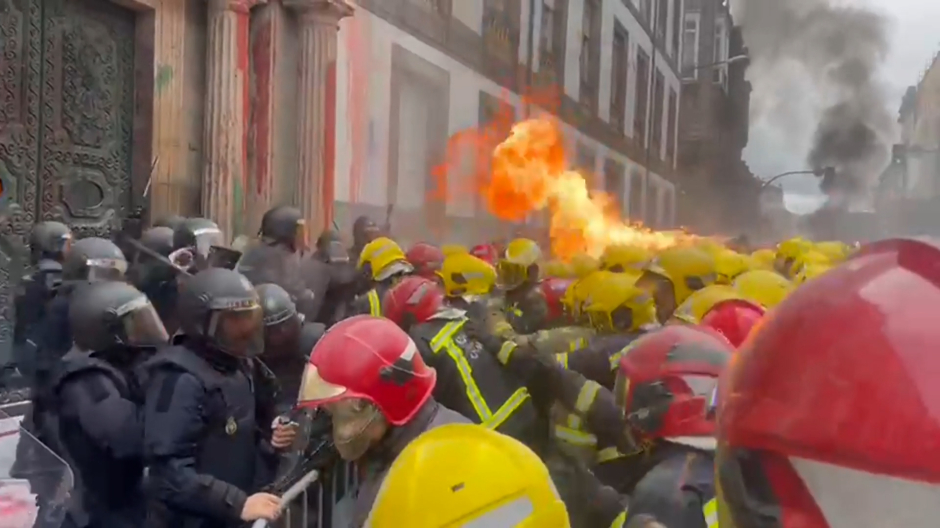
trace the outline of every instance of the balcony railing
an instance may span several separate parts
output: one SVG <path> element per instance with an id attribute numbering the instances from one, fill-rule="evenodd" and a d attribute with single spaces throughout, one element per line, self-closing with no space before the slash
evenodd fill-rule
<path id="1" fill-rule="evenodd" d="M 483 40 L 487 51 L 509 63 L 514 64 L 517 60 L 517 53 L 516 44 L 518 40 L 518 30 L 513 24 L 511 19 L 505 12 L 494 10 L 485 10 L 483 20 Z"/>

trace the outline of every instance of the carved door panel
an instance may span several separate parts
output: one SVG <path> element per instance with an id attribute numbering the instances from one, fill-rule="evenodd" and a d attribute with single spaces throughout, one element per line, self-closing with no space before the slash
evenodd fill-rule
<path id="1" fill-rule="evenodd" d="M 134 57 L 135 15 L 107 0 L 42 0 L 45 5 L 43 32 L 42 97 L 41 102 L 42 122 L 38 170 L 41 198 L 39 206 L 42 218 L 59 220 L 71 225 L 78 236 L 108 236 L 112 230 L 118 229 L 131 204 L 131 158 L 134 94 Z"/>
<path id="2" fill-rule="evenodd" d="M 13 320 L 12 299 L 15 287 L 27 262 L 24 241 L 36 217 L 37 195 L 36 171 L 38 162 L 41 77 L 41 44 L 42 18 L 40 0 L 0 0 L 0 178 L 3 184 L 3 211 L 0 215 L 0 365 L 9 357 L 9 346 L 12 342 Z"/>
<path id="3" fill-rule="evenodd" d="M 130 201 L 131 138 L 133 111 L 134 14 L 107 0 L 0 0 L 0 177 L 4 190 L 0 200 L 0 366 L 8 361 L 12 339 L 12 296 L 28 261 L 26 242 L 33 222 L 56 219 L 70 224 L 79 236 L 104 235 L 119 227 Z"/>

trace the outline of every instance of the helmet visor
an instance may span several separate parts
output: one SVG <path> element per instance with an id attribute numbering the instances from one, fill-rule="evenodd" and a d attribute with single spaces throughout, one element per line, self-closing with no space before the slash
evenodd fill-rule
<path id="1" fill-rule="evenodd" d="M 252 357 L 262 354 L 264 346 L 264 336 L 263 313 L 261 306 L 256 303 L 242 307 L 214 311 L 210 324 L 208 335 L 222 351 L 238 357 Z"/>
<path id="2" fill-rule="evenodd" d="M 86 262 L 87 275 L 86 279 L 91 282 L 121 281 L 124 280 L 125 274 L 128 266 L 126 261 L 121 259 L 88 259 Z"/>
<path id="3" fill-rule="evenodd" d="M 349 262 L 350 258 L 347 249 L 343 246 L 342 241 L 334 240 L 330 242 L 325 246 L 324 250 L 327 262 L 332 263 L 342 263 Z"/>
<path id="4" fill-rule="evenodd" d="M 297 403 L 301 407 L 316 408 L 326 402 L 332 401 L 347 392 L 347 388 L 340 385 L 333 384 L 325 380 L 320 376 L 318 368 L 314 365 L 308 363 L 304 371 L 298 396 Z"/>
<path id="5" fill-rule="evenodd" d="M 125 344 L 133 346 L 152 347 L 166 344 L 169 340 L 169 336 L 159 316 L 145 295 L 140 297 L 121 306 L 117 311 L 120 318 L 123 333 L 122 340 Z"/>
<path id="6" fill-rule="evenodd" d="M 198 256 L 208 259 L 212 246 L 224 246 L 225 244 L 222 232 L 216 228 L 202 228 L 194 231 L 195 244 L 194 248 Z"/>
<path id="7" fill-rule="evenodd" d="M 497 274 L 496 283 L 497 287 L 504 290 L 511 290 L 523 284 L 527 277 L 527 273 L 528 267 L 521 264 L 505 261 L 499 261 L 496 267 Z"/>

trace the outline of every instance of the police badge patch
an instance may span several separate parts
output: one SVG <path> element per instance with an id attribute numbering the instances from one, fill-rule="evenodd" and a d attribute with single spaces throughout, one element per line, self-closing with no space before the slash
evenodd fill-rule
<path id="1" fill-rule="evenodd" d="M 225 427 L 225 431 L 227 435 L 232 436 L 236 433 L 238 428 L 237 423 L 233 417 L 228 417 Z"/>

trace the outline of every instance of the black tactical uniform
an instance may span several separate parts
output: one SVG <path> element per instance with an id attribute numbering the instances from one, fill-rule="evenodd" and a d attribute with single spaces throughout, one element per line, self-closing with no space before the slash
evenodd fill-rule
<path id="1" fill-rule="evenodd" d="M 55 430 L 59 445 L 76 474 L 80 499 L 71 513 L 75 525 L 82 526 L 80 519 L 87 514 L 88 526 L 94 528 L 135 528 L 142 525 L 145 517 L 145 504 L 141 487 L 144 465 L 142 445 L 143 425 L 139 408 L 143 399 L 134 368 L 158 347 L 167 345 L 168 336 L 158 316 L 144 294 L 132 286 L 121 282 L 101 282 L 81 285 L 73 295 L 69 310 L 70 325 L 83 330 L 75 334 L 75 344 L 58 365 L 50 390 L 50 429 Z"/>
<path id="2" fill-rule="evenodd" d="M 526 387 L 499 364 L 493 356 L 485 352 L 482 345 L 476 340 L 470 338 L 463 328 L 468 320 L 460 310 L 446 309 L 437 316 L 425 322 L 416 324 L 408 330 L 425 362 L 437 371 L 438 379 L 433 396 L 444 405 L 462 414 L 475 423 L 483 424 L 539 450 L 546 440 L 547 423 L 540 419 Z"/>
<path id="3" fill-rule="evenodd" d="M 247 279 L 235 271 L 211 267 L 182 282 L 178 303 L 183 335 L 176 346 L 166 348 L 144 366 L 148 376 L 144 409 L 144 450 L 150 473 L 148 520 L 152 526 L 172 528 L 183 526 L 207 528 L 237 526 L 245 503 L 250 493 L 264 485 L 261 476 L 272 474 L 276 458 L 269 442 L 272 423 L 276 415 L 274 399 L 276 392 L 254 358 L 263 351 L 263 314 L 257 294 Z"/>
<path id="4" fill-rule="evenodd" d="M 368 282 L 358 274 L 347 250 L 343 245 L 337 233 L 327 229 L 317 240 L 316 249 L 310 256 L 303 259 L 302 275 L 307 286 L 320 301 L 318 313 L 314 321 L 328 325 L 345 317 L 345 311 L 349 304 L 356 296 L 367 289 Z"/>
<path id="5" fill-rule="evenodd" d="M 168 332 L 173 333 L 178 329 L 178 323 L 175 315 L 176 295 L 176 270 L 170 266 L 142 252 L 137 252 L 135 260 L 132 264 L 128 274 L 131 282 L 140 290 L 146 294 L 157 311 Z M 140 238 L 140 243 L 144 246 L 158 254 L 168 257 L 172 253 L 174 232 L 168 227 L 154 227 L 145 231 Z"/>
<path id="6" fill-rule="evenodd" d="M 62 280 L 62 263 L 72 240 L 72 234 L 68 227 L 62 223 L 49 221 L 39 223 L 33 228 L 30 239 L 31 261 L 34 271 L 24 278 L 14 300 L 15 312 L 14 341 L 14 362 L 28 387 L 35 381 L 38 344 L 34 340 L 33 330 L 44 319 L 47 306 L 54 296 Z"/>
<path id="7" fill-rule="evenodd" d="M 264 313 L 265 337 L 265 351 L 261 358 L 274 374 L 281 387 L 280 407 L 285 413 L 296 403 L 306 362 L 313 348 L 325 331 L 325 325 L 305 322 L 303 315 L 298 313 L 288 293 L 276 284 L 263 284 L 256 287 Z"/>
<path id="8" fill-rule="evenodd" d="M 270 283 L 279 285 L 290 294 L 298 309 L 308 320 L 315 320 L 320 308 L 320 299 L 308 287 L 304 280 L 301 259 L 306 243 L 306 232 L 305 221 L 300 211 L 292 207 L 280 206 L 267 211 L 263 218 L 260 232 L 261 242 L 247 250 L 235 268 L 254 284 Z"/>
<path id="9" fill-rule="evenodd" d="M 171 229 L 175 231 L 176 228 L 185 221 L 185 218 L 181 216 L 172 214 L 160 218 L 153 222 L 153 227 L 166 227 Z"/>

